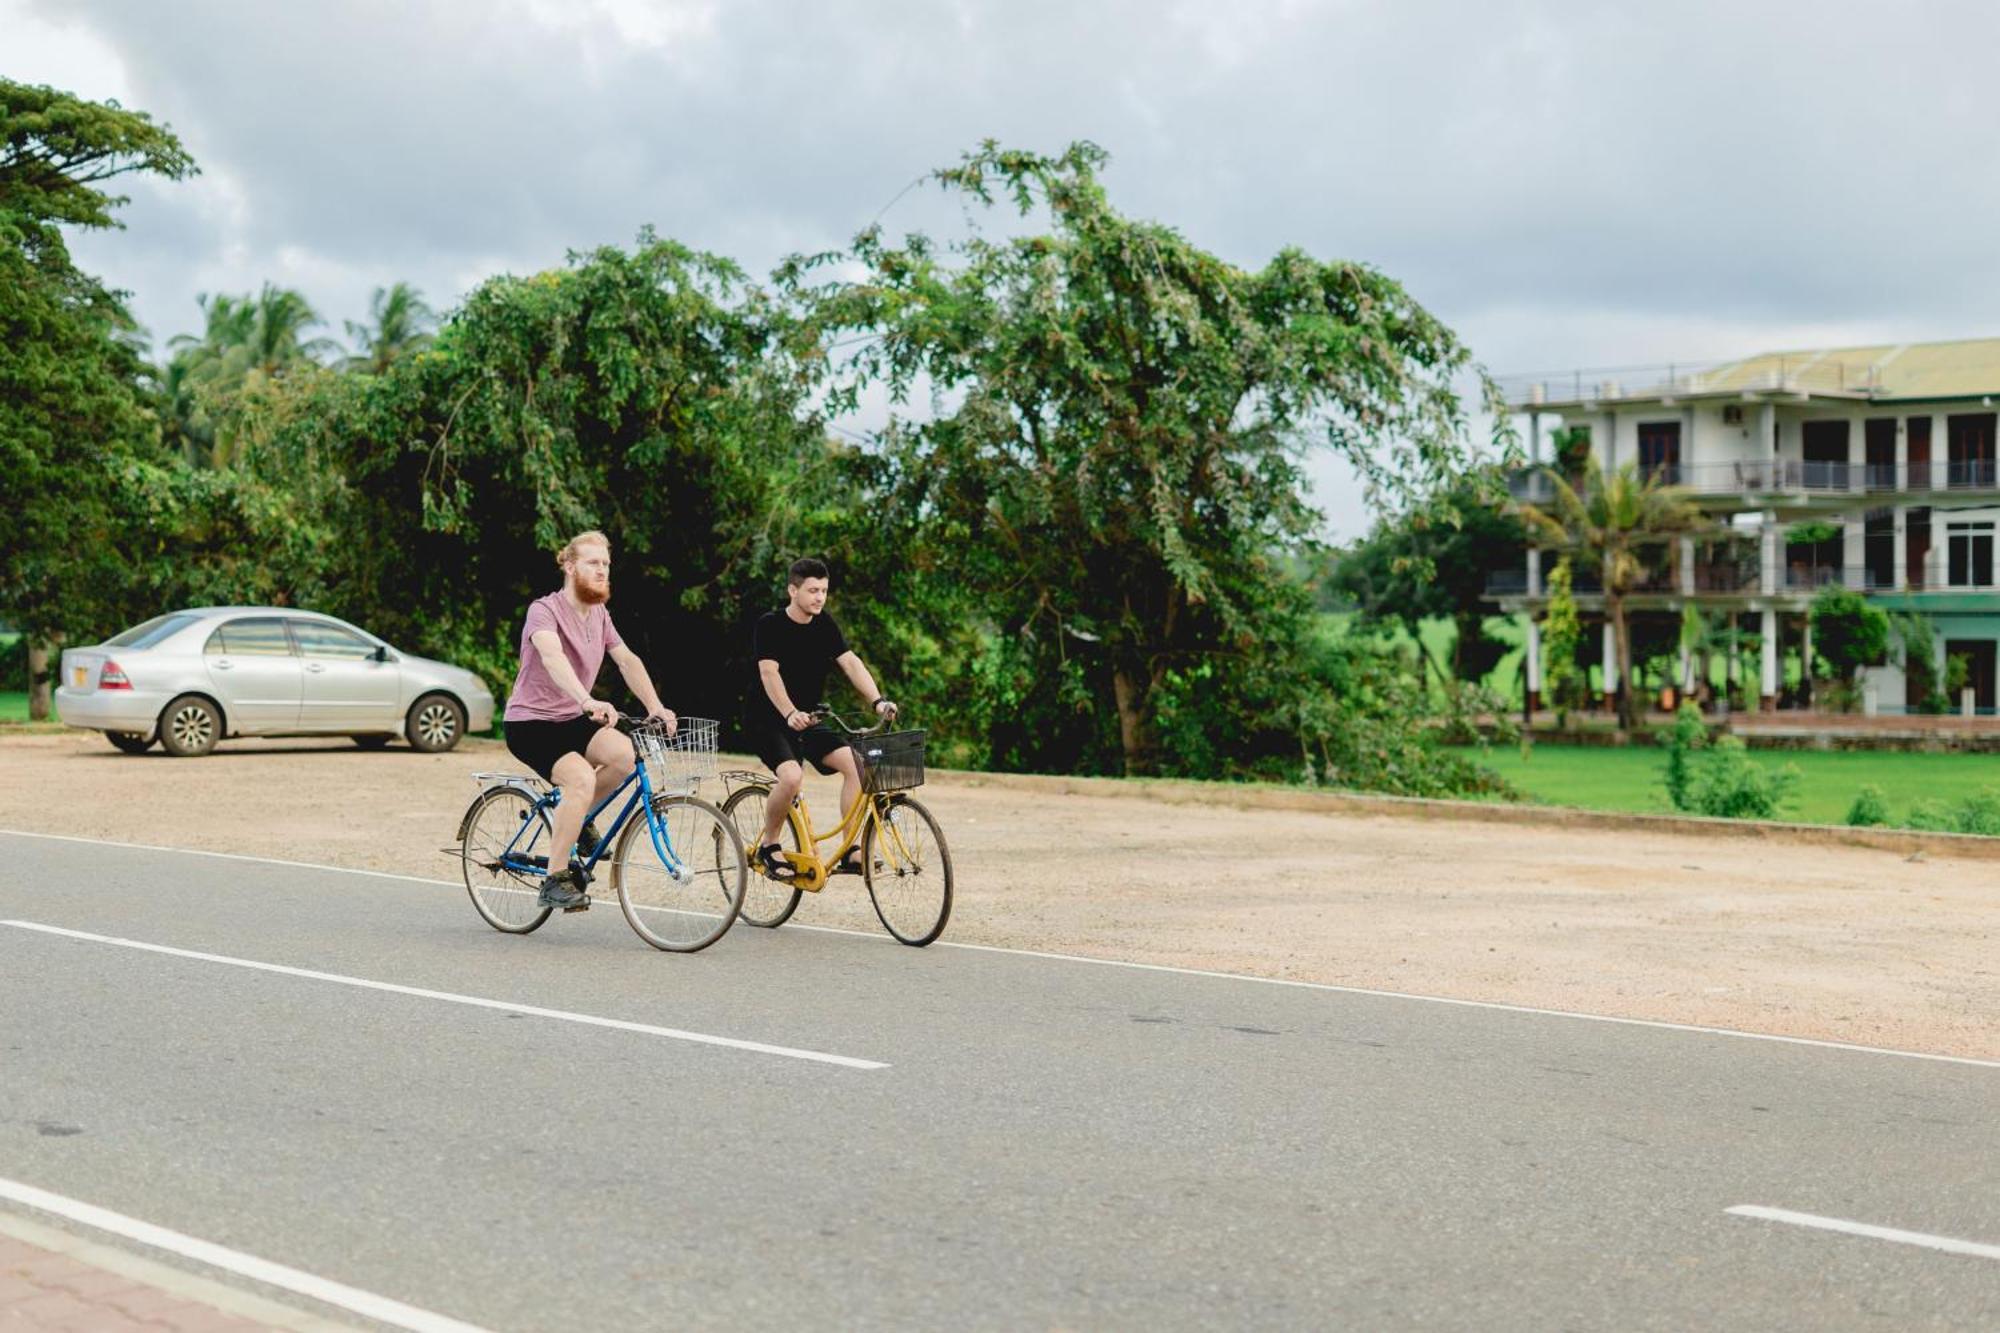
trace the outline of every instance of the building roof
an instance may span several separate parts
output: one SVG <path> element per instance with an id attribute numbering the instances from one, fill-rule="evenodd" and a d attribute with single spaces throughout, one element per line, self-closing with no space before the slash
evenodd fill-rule
<path id="1" fill-rule="evenodd" d="M 1514 405 L 1611 402 L 1679 397 L 1789 395 L 1876 401 L 1932 400 L 2000 395 L 2000 337 L 1773 352 L 1725 362 L 1575 371 L 1560 374 L 1504 377 L 1500 380 L 1505 398 Z"/>

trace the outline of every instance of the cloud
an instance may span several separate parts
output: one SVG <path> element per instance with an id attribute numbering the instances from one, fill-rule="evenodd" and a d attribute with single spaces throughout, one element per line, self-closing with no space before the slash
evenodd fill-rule
<path id="1" fill-rule="evenodd" d="M 121 98 L 174 124 L 206 172 L 182 186 L 134 185 L 128 232 L 88 239 L 78 253 L 134 299 L 159 338 L 195 326 L 198 290 L 251 290 L 267 279 L 302 285 L 333 326 L 363 315 L 371 288 L 407 277 L 444 307 L 490 272 L 548 267 L 572 249 L 630 241 L 642 224 L 763 271 L 787 252 L 839 245 L 915 178 L 989 136 L 1047 150 L 1087 136 L 1114 154 L 1107 184 L 1126 211 L 1166 221 L 1240 264 L 1259 265 L 1284 245 L 1378 264 L 1467 336 L 1486 365 L 1505 370 L 1713 356 L 1822 339 L 1990 334 L 2000 263 L 1987 220 L 2000 210 L 2000 124 L 1983 106 L 2000 9 L 1933 2 L 1885 11 L 1857 0 L 1584 7 L 1536 0 L 1062 4 L 1055 0 L 794 4 L 768 0 L 436 0 L 427 4 L 133 6 L 117 0 L 0 0 L 9 75 Z M 902 195 L 884 225 L 955 232 L 958 211 L 933 190 Z M 1360 521 L 1329 469 L 1341 526 Z"/>

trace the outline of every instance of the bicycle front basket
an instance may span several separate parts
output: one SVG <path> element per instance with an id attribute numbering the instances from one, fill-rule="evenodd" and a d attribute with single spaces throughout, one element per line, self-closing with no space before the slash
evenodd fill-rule
<path id="1" fill-rule="evenodd" d="M 925 730 L 914 730 L 857 738 L 850 746 L 861 768 L 865 790 L 872 793 L 900 791 L 924 785 L 924 764 Z"/>
<path id="2" fill-rule="evenodd" d="M 674 736 L 667 737 L 664 724 L 650 721 L 633 727 L 633 737 L 647 765 L 654 790 L 669 792 L 696 792 L 704 782 L 715 783 L 717 779 L 716 756 L 720 723 L 712 719 L 680 717 Z"/>

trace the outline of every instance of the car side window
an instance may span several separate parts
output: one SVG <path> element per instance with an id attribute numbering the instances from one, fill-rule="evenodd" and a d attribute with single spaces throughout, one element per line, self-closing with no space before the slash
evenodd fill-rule
<path id="1" fill-rule="evenodd" d="M 211 634 L 204 651 L 210 655 L 224 654 L 239 656 L 292 656 L 293 648 L 282 619 L 275 617 L 251 617 L 228 621 Z"/>
<path id="2" fill-rule="evenodd" d="M 308 656 L 357 660 L 371 657 L 376 649 L 375 645 L 345 628 L 323 622 L 293 619 L 288 622 L 302 654 Z"/>

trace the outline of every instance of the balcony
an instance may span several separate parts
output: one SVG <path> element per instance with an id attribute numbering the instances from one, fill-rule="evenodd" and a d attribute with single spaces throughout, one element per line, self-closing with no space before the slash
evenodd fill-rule
<path id="1" fill-rule="evenodd" d="M 1988 490 L 1996 487 L 1996 464 L 1994 460 L 1961 460 L 1950 462 L 1947 466 L 1947 484 L 1950 489 L 1965 489 Z"/>

